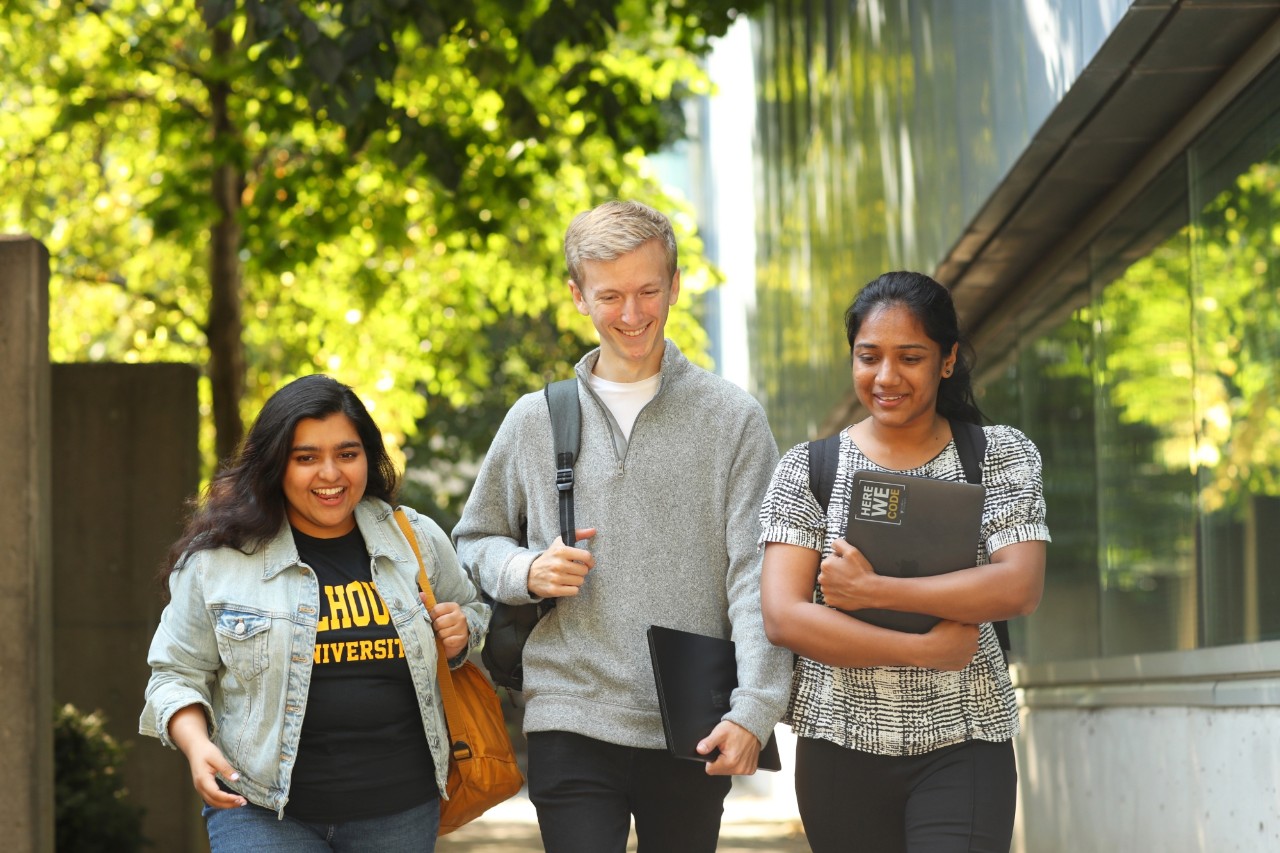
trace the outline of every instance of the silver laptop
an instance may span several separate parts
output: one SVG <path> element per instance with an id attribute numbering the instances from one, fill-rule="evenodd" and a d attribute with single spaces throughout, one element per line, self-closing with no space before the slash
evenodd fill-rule
<path id="1" fill-rule="evenodd" d="M 985 487 L 976 484 L 911 476 L 891 472 L 859 470 L 854 475 L 845 540 L 859 549 L 878 574 L 897 577 L 925 577 L 971 567 L 977 562 Z M 876 609 L 846 611 L 869 623 L 906 632 L 925 633 L 941 620 L 931 615 Z"/>

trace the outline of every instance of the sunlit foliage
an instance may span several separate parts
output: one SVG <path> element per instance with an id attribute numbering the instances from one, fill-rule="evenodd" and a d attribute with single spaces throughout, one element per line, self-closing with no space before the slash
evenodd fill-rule
<path id="1" fill-rule="evenodd" d="M 324 371 L 356 386 L 397 447 L 431 423 L 414 464 L 442 455 L 474 456 L 515 396 L 567 371 L 593 336 L 568 299 L 559 245 L 573 214 L 610 197 L 636 197 L 676 214 L 688 295 L 713 284 L 688 209 L 664 194 L 643 156 L 685 133 L 680 101 L 708 88 L 697 58 L 744 4 L 448 0 L 327 3 L 123 0 L 95 3 L 13 0 L 0 11 L 0 230 L 28 232 L 47 244 L 52 256 L 50 349 L 54 360 L 177 361 L 233 367 L 240 346 L 245 384 L 215 442 L 218 456 L 230 452 L 241 416 L 250 418 L 271 391 L 295 375 Z M 224 347 L 209 302 L 221 280 L 235 299 L 243 329 Z M 686 299 L 673 314 L 669 334 L 700 359 L 706 342 Z M 226 393 L 205 383 L 201 398 L 212 410 Z M 213 420 L 206 417 L 205 448 L 214 453 Z M 461 437 L 438 419 L 441 412 L 458 420 Z"/>

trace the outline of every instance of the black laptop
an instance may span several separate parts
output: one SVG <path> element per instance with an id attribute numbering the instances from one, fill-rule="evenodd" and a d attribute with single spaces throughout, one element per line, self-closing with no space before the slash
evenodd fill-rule
<path id="1" fill-rule="evenodd" d="M 920 577 L 936 575 L 974 566 L 977 558 L 985 488 L 978 484 L 918 477 L 883 471 L 861 470 L 854 473 L 845 540 L 859 549 L 878 574 L 897 577 Z M 940 621 L 936 616 L 888 610 L 865 609 L 846 612 L 871 624 L 906 632 L 925 633 Z"/>
<path id="2" fill-rule="evenodd" d="M 675 757 L 707 762 L 715 759 L 717 751 L 702 756 L 696 749 L 697 744 L 712 731 L 730 709 L 730 697 L 737 684 L 735 645 L 733 641 L 655 625 L 649 628 L 647 634 L 661 714 L 669 752 Z M 758 757 L 758 769 L 778 771 L 782 768 L 776 740 L 772 734 Z"/>

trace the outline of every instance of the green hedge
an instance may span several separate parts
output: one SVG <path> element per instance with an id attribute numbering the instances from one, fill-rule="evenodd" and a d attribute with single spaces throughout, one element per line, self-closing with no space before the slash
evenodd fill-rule
<path id="1" fill-rule="evenodd" d="M 61 853 L 137 853 L 148 843 L 142 833 L 142 808 L 129 801 L 122 776 L 125 748 L 105 731 L 103 719 L 99 712 L 85 714 L 68 703 L 56 711 L 54 729 L 56 852 Z"/>

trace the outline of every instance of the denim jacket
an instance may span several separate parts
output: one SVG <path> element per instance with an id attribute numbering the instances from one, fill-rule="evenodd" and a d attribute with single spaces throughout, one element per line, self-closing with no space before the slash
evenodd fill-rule
<path id="1" fill-rule="evenodd" d="M 252 803 L 284 813 L 309 692 L 320 594 L 315 574 L 301 562 L 288 524 L 266 545 L 247 555 L 229 547 L 192 553 L 169 578 L 171 601 L 164 609 L 147 658 L 152 669 L 138 730 L 176 749 L 167 732 L 173 713 L 194 703 L 204 707 L 211 738 L 240 777 L 229 785 Z M 368 496 L 356 506 L 355 517 L 372 561 L 372 576 L 403 645 L 442 797 L 446 788 L 449 738 L 436 677 L 437 648 L 428 615 L 416 591 L 417 560 L 394 519 L 392 506 Z M 489 613 L 467 575 L 462 571 L 446 534 L 430 519 L 404 508 L 417 537 L 436 599 L 461 603 L 470 629 L 469 649 L 474 650 L 482 641 Z"/>

